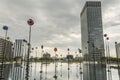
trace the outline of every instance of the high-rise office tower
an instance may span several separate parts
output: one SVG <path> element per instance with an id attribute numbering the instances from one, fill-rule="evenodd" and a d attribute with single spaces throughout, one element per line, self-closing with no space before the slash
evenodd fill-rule
<path id="1" fill-rule="evenodd" d="M 101 2 L 99 1 L 87 1 L 81 13 L 81 29 L 82 45 L 82 53 L 84 54 L 84 58 L 88 60 L 100 60 L 100 58 L 105 56 L 104 52 L 104 48 L 103 33 L 102 19 L 101 8 Z"/>

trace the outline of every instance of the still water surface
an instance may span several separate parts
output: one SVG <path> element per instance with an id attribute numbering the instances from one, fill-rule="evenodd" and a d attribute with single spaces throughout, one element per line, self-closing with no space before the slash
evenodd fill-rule
<path id="1" fill-rule="evenodd" d="M 39 62 L 37 63 L 31 63 L 30 66 L 30 73 L 29 80 L 84 80 L 82 79 L 87 80 L 119 80 L 119 78 L 118 69 L 111 68 L 111 72 L 108 72 L 108 69 L 104 66 L 101 68 L 98 67 L 101 65 L 95 65 L 96 69 L 95 67 L 96 70 L 94 71 L 93 65 L 86 65 L 85 63 L 81 63 L 81 66 L 80 63 L 70 63 L 69 68 L 70 68 L 68 71 L 68 64 L 66 63 L 60 63 L 62 62 L 57 63 L 56 67 L 56 71 L 57 79 L 54 78 L 55 72 L 55 65 L 54 63 L 44 64 L 42 66 L 42 71 L 44 72 L 40 73 L 41 69 L 41 63 Z M 26 73 L 25 68 L 26 70 L 24 62 L 23 64 L 17 64 L 13 63 L 11 64 L 5 64 L 4 73 L 3 72 L 4 78 L 4 80 L 25 80 L 25 75 Z M 90 75 L 88 78 L 88 72 L 89 74 L 90 72 L 89 76 Z M 96 75 L 96 79 L 94 78 Z M 103 69 L 103 73 L 102 71 Z"/>

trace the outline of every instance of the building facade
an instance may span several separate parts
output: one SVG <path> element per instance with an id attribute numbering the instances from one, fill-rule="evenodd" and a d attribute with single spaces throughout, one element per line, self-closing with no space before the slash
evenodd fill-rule
<path id="1" fill-rule="evenodd" d="M 103 33 L 102 19 L 101 8 L 101 2 L 99 1 L 87 1 L 81 13 L 81 37 L 82 41 L 81 39 L 82 43 L 82 52 L 84 55 L 84 59 L 86 59 L 87 61 L 87 59 L 91 60 L 95 59 L 96 60 L 100 60 L 100 58 L 105 56 L 104 49 Z"/>
<path id="2" fill-rule="evenodd" d="M 13 44 L 11 41 L 3 39 L 4 38 L 0 38 L 0 55 L 2 56 L 4 52 L 4 56 L 6 60 L 9 59 L 9 60 L 12 59 L 13 52 L 12 48 Z"/>
<path id="3" fill-rule="evenodd" d="M 50 53 L 46 52 L 47 53 L 43 54 L 43 58 L 47 58 L 47 59 L 51 58 L 51 57 Z"/>
<path id="4" fill-rule="evenodd" d="M 119 61 L 120 55 L 120 43 L 115 42 L 116 54 L 116 56 L 118 60 L 117 59 L 118 69 L 118 74 L 120 77 L 120 68 L 119 70 L 120 66 L 120 59 Z"/>
<path id="5" fill-rule="evenodd" d="M 27 58 L 26 57 L 27 52 L 28 48 L 27 42 L 22 39 L 16 39 L 14 45 L 14 54 L 13 58 L 20 57 L 23 59 Z"/>
<path id="6" fill-rule="evenodd" d="M 116 51 L 116 57 L 119 58 L 120 58 L 120 43 L 117 43 L 116 41 L 115 45 Z"/>

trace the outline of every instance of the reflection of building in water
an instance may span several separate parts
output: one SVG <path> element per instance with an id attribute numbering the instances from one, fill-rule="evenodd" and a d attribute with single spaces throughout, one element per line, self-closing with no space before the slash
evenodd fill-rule
<path id="1" fill-rule="evenodd" d="M 83 80 L 107 80 L 106 73 L 106 66 L 101 64 L 95 64 L 95 65 L 92 63 L 84 63 L 83 66 Z"/>
<path id="2" fill-rule="evenodd" d="M 13 64 L 11 77 L 12 80 L 23 80 L 22 77 L 23 76 L 22 73 L 22 65 L 20 64 Z"/>
<path id="3" fill-rule="evenodd" d="M 4 67 L 3 73 L 3 77 L 4 79 L 2 80 L 10 80 L 7 78 L 9 78 L 11 67 L 12 69 L 12 64 L 5 64 Z M 0 66 L 1 68 L 1 64 Z M 1 75 L 1 74 L 0 73 L 0 75 Z"/>

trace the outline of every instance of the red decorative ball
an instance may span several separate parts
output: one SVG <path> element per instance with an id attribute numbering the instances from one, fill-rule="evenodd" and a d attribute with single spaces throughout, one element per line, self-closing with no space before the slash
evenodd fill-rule
<path id="1" fill-rule="evenodd" d="M 55 53 L 57 50 L 57 48 L 54 48 Z"/>
<path id="2" fill-rule="evenodd" d="M 34 24 L 34 21 L 31 19 L 30 18 L 27 22 L 30 26 Z"/>

